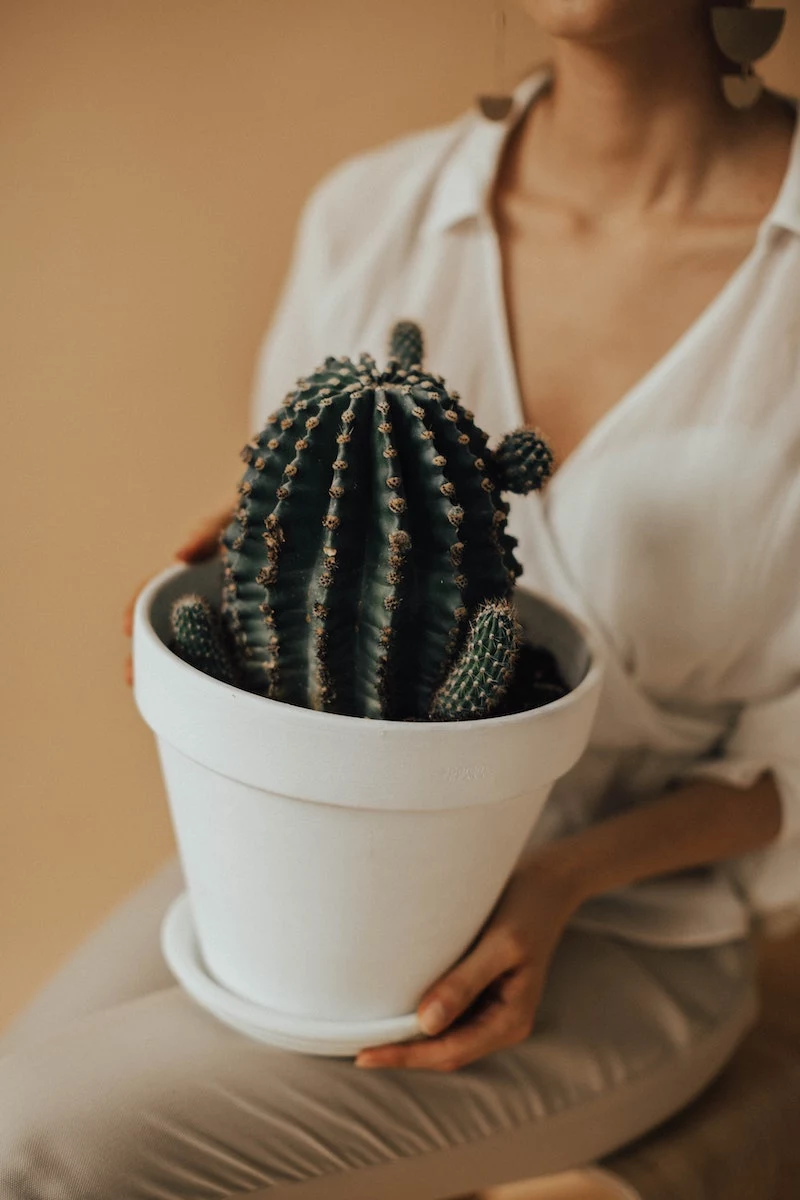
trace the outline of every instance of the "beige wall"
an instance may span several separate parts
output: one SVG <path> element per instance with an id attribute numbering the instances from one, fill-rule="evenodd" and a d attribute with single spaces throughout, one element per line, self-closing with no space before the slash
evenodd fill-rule
<path id="1" fill-rule="evenodd" d="M 0 479 L 4 526 L 0 716 L 3 726 L 0 850 L 0 1026 L 109 907 L 174 850 L 154 747 L 121 676 L 126 645 L 119 616 L 134 586 L 169 562 L 174 548 L 201 514 L 230 498 L 239 475 L 254 357 L 285 270 L 297 211 L 309 187 L 328 167 L 354 151 L 456 115 L 490 79 L 491 0 L 24 0 L 0 4 L 0 314 L 4 427 Z M 764 72 L 786 91 L 799 90 L 800 2 L 786 36 Z M 511 74 L 539 58 L 547 49 L 525 16 L 510 12 Z"/>

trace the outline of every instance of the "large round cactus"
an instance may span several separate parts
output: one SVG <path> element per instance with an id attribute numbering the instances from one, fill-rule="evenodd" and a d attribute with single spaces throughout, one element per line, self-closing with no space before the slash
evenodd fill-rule
<path id="1" fill-rule="evenodd" d="M 486 436 L 441 377 L 422 369 L 422 333 L 415 323 L 402 320 L 391 331 L 388 366 L 382 372 L 368 353 L 354 361 L 330 356 L 292 391 L 241 454 L 247 463 L 235 518 L 222 536 L 224 571 L 221 618 L 236 665 L 230 679 L 250 691 L 304 707 L 368 717 L 448 719 L 462 715 L 440 698 L 463 694 L 460 686 L 440 691 L 453 670 L 474 678 L 473 644 L 496 654 L 503 667 L 487 672 L 498 690 L 505 686 L 518 645 L 516 622 L 492 620 L 492 637 L 469 641 L 470 625 L 488 602 L 507 603 L 521 568 L 514 555 L 515 540 L 505 531 L 508 506 L 499 496 L 502 485 L 521 491 L 542 484 L 549 461 L 546 454 L 490 455 Z M 487 713 L 500 699 L 497 690 L 487 703 Z M 499 645 L 506 630 L 514 645 Z M 520 485 L 527 461 L 532 467 Z"/>

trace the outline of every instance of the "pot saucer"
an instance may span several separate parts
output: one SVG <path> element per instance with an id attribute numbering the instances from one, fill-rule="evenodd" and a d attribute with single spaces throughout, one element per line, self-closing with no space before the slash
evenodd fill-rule
<path id="1" fill-rule="evenodd" d="M 210 974 L 202 958 L 192 916 L 188 893 L 184 890 L 168 907 L 161 925 L 161 949 L 168 966 L 186 992 L 200 1005 L 225 1024 L 254 1039 L 283 1049 L 328 1056 L 355 1056 L 362 1048 L 422 1037 L 415 1013 L 389 1019 L 344 1022 L 293 1016 L 272 1010 L 239 996 L 225 988 Z"/>

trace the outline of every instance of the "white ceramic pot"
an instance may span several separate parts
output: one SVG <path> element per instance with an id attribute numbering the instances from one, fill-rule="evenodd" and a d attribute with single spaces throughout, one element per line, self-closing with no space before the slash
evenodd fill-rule
<path id="1" fill-rule="evenodd" d="M 181 863 L 202 955 L 212 976 L 233 993 L 281 1013 L 330 1021 L 379 1020 L 413 1012 L 425 989 L 458 959 L 477 934 L 498 899 L 555 780 L 572 768 L 586 746 L 599 694 L 603 666 L 590 633 L 570 615 L 533 594 L 517 590 L 517 611 L 532 640 L 551 647 L 572 690 L 562 699 L 536 710 L 493 719 L 448 723 L 392 722 L 322 713 L 259 697 L 221 683 L 191 667 L 167 649 L 169 609 L 174 598 L 195 590 L 218 602 L 221 566 L 217 559 L 193 567 L 173 566 L 154 578 L 137 598 L 134 626 L 135 698 L 141 714 L 156 736 Z"/>

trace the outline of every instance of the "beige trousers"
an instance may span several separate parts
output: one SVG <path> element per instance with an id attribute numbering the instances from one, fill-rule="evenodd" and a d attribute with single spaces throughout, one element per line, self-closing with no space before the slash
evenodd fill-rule
<path id="1" fill-rule="evenodd" d="M 755 953 L 750 939 L 711 948 L 663 949 L 633 945 L 613 936 L 568 928 L 553 959 L 535 1030 L 526 1042 L 450 1074 L 404 1070 L 357 1071 L 350 1059 L 305 1056 L 262 1045 L 226 1027 L 194 1003 L 176 984 L 159 954 L 159 924 L 168 902 L 184 885 L 174 858 L 110 914 L 6 1032 L 0 1044 L 0 1197 L 4 1200 L 206 1200 L 230 1196 L 286 1200 L 428 1200 L 596 1162 L 685 1106 L 721 1069 L 756 1016 Z"/>

